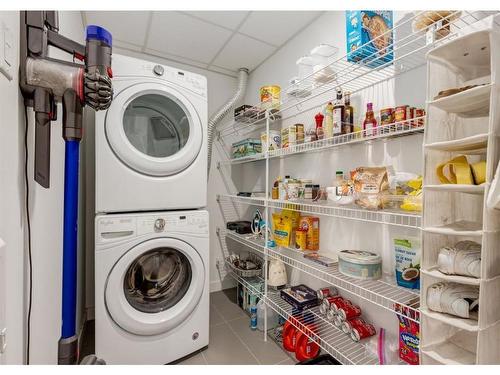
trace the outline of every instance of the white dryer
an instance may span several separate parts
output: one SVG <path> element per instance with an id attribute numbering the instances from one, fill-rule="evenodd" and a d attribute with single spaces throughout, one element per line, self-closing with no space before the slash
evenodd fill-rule
<path id="1" fill-rule="evenodd" d="M 207 82 L 204 76 L 153 63 L 119 55 L 113 55 L 113 77 L 114 98 L 109 110 L 96 112 L 96 159 L 96 213 L 149 211 L 200 208 L 207 205 Z"/>
<path id="2" fill-rule="evenodd" d="M 209 222 L 207 211 L 180 211 L 143 214 L 122 214 L 100 215 L 96 216 L 95 277 L 95 354 L 110 364 L 167 364 L 209 345 L 209 280 L 208 276 L 209 258 Z"/>

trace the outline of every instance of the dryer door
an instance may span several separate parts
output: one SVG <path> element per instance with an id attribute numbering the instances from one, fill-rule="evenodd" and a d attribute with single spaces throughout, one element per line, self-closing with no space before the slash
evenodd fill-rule
<path id="1" fill-rule="evenodd" d="M 165 84 L 151 82 L 134 84 L 120 92 L 114 99 L 106 115 L 105 126 L 106 137 L 110 146 L 118 158 L 128 167 L 142 174 L 153 176 L 170 176 L 178 173 L 189 167 L 199 154 L 202 144 L 203 133 L 201 121 L 194 107 L 188 99 L 177 90 Z"/>
<path id="2" fill-rule="evenodd" d="M 172 238 L 159 238 L 146 241 L 135 246 L 121 257 L 114 266 L 109 274 L 105 289 L 105 304 L 110 315 L 117 325 L 128 332 L 138 335 L 155 335 L 164 333 L 176 327 L 189 317 L 198 304 L 203 292 L 205 276 L 205 269 L 202 259 L 196 250 L 185 242 Z"/>

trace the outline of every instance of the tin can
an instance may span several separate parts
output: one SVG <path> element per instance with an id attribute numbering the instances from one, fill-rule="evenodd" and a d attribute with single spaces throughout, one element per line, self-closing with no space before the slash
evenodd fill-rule
<path id="1" fill-rule="evenodd" d="M 317 291 L 317 294 L 318 298 L 323 300 L 324 298 L 338 295 L 338 290 L 334 287 L 331 286 L 329 287 L 322 288 Z"/>
<path id="2" fill-rule="evenodd" d="M 403 123 L 397 124 L 398 127 L 402 127 L 402 125 L 408 125 L 408 122 L 406 122 L 410 117 L 410 107 L 407 105 L 402 105 L 404 106 L 399 106 L 395 108 L 394 113 L 394 122 L 398 123 L 401 122 Z"/>
<path id="3" fill-rule="evenodd" d="M 351 337 L 354 341 L 358 342 L 362 339 L 372 336 L 376 335 L 376 330 L 372 324 L 367 323 L 360 319 L 361 320 L 357 324 L 353 325 L 351 333 Z"/>
<path id="4" fill-rule="evenodd" d="M 337 312 L 338 314 L 344 321 L 352 319 L 360 316 L 361 315 L 361 311 L 360 307 L 353 304 L 349 301 L 348 300 L 344 300 L 345 302 L 339 307 Z"/>
<path id="5" fill-rule="evenodd" d="M 341 328 L 343 323 L 343 319 L 338 315 L 337 314 L 333 320 L 333 324 L 338 328 Z"/>
<path id="6" fill-rule="evenodd" d="M 417 108 L 415 112 L 415 117 L 417 118 L 416 122 L 416 126 L 419 127 L 424 125 L 424 118 L 423 118 L 425 115 L 426 114 L 424 109 L 418 108 Z"/>
<path id="7" fill-rule="evenodd" d="M 281 92 L 280 86 L 274 85 L 264 86 L 260 88 L 261 108 L 264 109 L 275 109 L 279 110 L 280 106 L 280 90 Z"/>
<path id="8" fill-rule="evenodd" d="M 307 250 L 307 231 L 301 228 L 296 230 L 295 235 L 296 248 L 299 250 Z"/>
<path id="9" fill-rule="evenodd" d="M 363 324 L 364 323 L 366 324 L 363 319 L 359 318 L 353 318 L 355 319 L 348 320 L 343 322 L 341 327 L 342 331 L 346 334 L 351 334 L 353 327 L 359 324 Z"/>
<path id="10" fill-rule="evenodd" d="M 394 112 L 393 108 L 385 108 L 380 110 L 380 125 L 382 126 L 392 124 L 394 123 Z M 386 133 L 390 132 L 394 130 L 392 126 L 382 127 L 382 133 Z"/>
<path id="11" fill-rule="evenodd" d="M 324 298 L 322 303 L 320 306 L 319 310 L 321 314 L 326 315 L 328 311 L 331 307 L 331 304 L 340 299 L 344 299 L 342 297 L 338 296 L 331 296 Z M 336 309 L 333 310 L 336 311 Z"/>
<path id="12" fill-rule="evenodd" d="M 336 318 L 336 314 L 334 310 L 333 309 L 329 309 L 327 312 L 326 316 L 327 320 L 333 323 L 334 319 Z"/>
<path id="13" fill-rule="evenodd" d="M 330 309 L 334 310 L 335 314 L 338 314 L 339 309 L 346 301 L 343 297 L 339 296 L 336 296 L 339 298 L 334 298 L 330 303 Z"/>

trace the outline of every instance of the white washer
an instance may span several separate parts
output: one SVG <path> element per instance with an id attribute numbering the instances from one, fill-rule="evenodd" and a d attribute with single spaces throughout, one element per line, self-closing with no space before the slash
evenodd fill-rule
<path id="1" fill-rule="evenodd" d="M 209 220 L 207 211 L 179 211 L 154 213 L 98 215 L 96 219 L 95 274 L 95 354 L 110 364 L 166 364 L 181 358 L 208 345 L 209 341 Z"/>
<path id="2" fill-rule="evenodd" d="M 200 75 L 137 59 L 113 54 L 113 77 L 114 98 L 109 110 L 96 112 L 96 213 L 151 211 L 200 208 L 207 205 L 207 79 Z"/>

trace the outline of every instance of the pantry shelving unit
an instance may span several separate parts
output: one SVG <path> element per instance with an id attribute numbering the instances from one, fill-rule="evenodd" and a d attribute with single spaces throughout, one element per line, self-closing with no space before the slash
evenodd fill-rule
<path id="1" fill-rule="evenodd" d="M 411 290 L 397 286 L 395 283 L 383 280 L 359 280 L 343 275 L 338 269 L 338 264 L 330 267 L 319 264 L 303 257 L 304 252 L 290 248 L 281 247 L 271 248 L 267 249 L 269 257 L 279 259 L 291 267 L 316 278 L 324 282 L 329 285 L 334 285 L 342 292 L 354 294 L 367 301 L 394 312 L 394 304 L 396 303 L 407 306 L 411 310 L 417 311 L 419 306 L 419 293 Z M 231 239 L 263 255 L 265 248 L 263 239 L 254 235 L 241 235 L 229 230 L 220 228 L 217 232 L 219 236 Z M 407 318 L 411 320 L 415 319 Z"/>
<path id="2" fill-rule="evenodd" d="M 264 130 L 269 138 L 271 126 L 279 130 L 287 120 L 299 120 L 304 115 L 310 116 L 329 101 L 337 87 L 356 93 L 425 65 L 427 52 L 435 50 L 461 39 L 477 27 L 485 28 L 492 22 L 485 12 L 457 11 L 440 20 L 432 20 L 425 30 L 412 31 L 412 23 L 424 13 L 418 12 L 400 22 L 391 31 L 394 36 L 390 46 L 395 57 L 389 63 L 381 63 L 387 56 L 374 51 L 356 64 L 347 62 L 347 55 L 340 57 L 320 71 L 314 73 L 282 91 L 282 99 L 278 110 L 255 111 L 261 104 L 253 106 L 254 116 L 246 112 L 218 129 L 217 139 L 226 154 L 229 139 Z M 292 307 L 267 287 L 267 267 L 270 258 L 278 258 L 291 267 L 336 287 L 395 313 L 393 303 L 398 303 L 415 312 L 416 320 L 429 322 L 425 331 L 434 332 L 434 336 L 445 340 L 423 340 L 422 363 L 456 363 L 467 362 L 471 355 L 493 338 L 500 326 L 486 328 L 482 322 L 490 322 L 500 311 L 481 311 L 477 330 L 460 329 L 460 324 L 446 324 L 427 310 L 425 315 L 420 315 L 420 294 L 384 281 L 359 281 L 340 274 L 337 267 L 325 267 L 300 257 L 296 250 L 287 248 L 271 248 L 265 245 L 269 240 L 267 230 L 262 240 L 253 239 L 222 229 L 217 230 L 222 244 L 231 239 L 263 255 L 264 261 L 263 277 L 264 289 L 256 292 L 264 301 L 266 308 L 271 308 L 286 319 L 292 316 Z M 260 154 L 218 163 L 218 170 L 223 176 L 231 169 L 221 168 L 260 161 L 265 162 L 265 191 L 254 192 L 248 197 L 238 195 L 228 187 L 229 193 L 216 196 L 224 215 L 228 205 L 237 213 L 233 219 L 249 218 L 240 216 L 240 207 L 264 206 L 264 220 L 269 223 L 271 210 L 285 208 L 306 213 L 367 222 L 386 224 L 420 230 L 422 225 L 422 214 L 393 210 L 370 211 L 354 206 L 342 206 L 324 202 L 270 200 L 270 160 L 304 153 L 317 152 L 350 145 L 367 145 L 374 141 L 423 133 L 424 124 L 414 120 L 377 127 L 377 135 L 368 137 L 362 131 L 272 151 L 265 150 Z M 314 309 L 309 309 L 320 329 L 315 332 L 296 326 L 340 362 L 347 364 L 377 364 L 379 359 L 367 354 L 364 344 L 354 342 Z M 425 153 L 486 149 L 492 158 L 492 134 L 488 127 L 476 127 L 482 131 L 459 134 L 455 137 L 426 138 Z M 489 96 L 497 106 L 498 87 L 493 84 L 471 91 L 479 107 L 473 109 L 468 101 L 445 98 L 427 104 L 428 112 L 433 104 L 436 110 L 452 109 L 455 116 L 471 119 L 486 112 L 485 97 Z M 498 243 L 500 237 L 473 223 L 457 221 L 452 222 L 436 221 L 425 227 L 424 237 L 433 235 L 482 236 L 483 242 Z M 454 189 L 439 187 L 437 183 L 426 180 L 425 194 L 455 193 Z M 486 196 L 488 189 L 488 185 L 482 187 L 463 187 L 463 192 L 474 197 Z M 327 84 L 315 81 L 316 75 L 329 70 L 334 72 Z M 484 287 L 480 281 L 483 302 L 486 292 L 500 299 L 500 287 L 495 292 L 490 285 Z M 487 267 L 483 262 L 483 271 L 487 277 L 494 277 L 500 268 Z M 461 340 L 472 334 L 477 336 L 472 344 L 459 347 Z M 252 290 L 252 286 L 243 278 L 230 271 L 229 275 Z M 310 94 L 299 96 L 285 94 L 298 88 Z M 495 264 L 500 264 L 500 255 L 484 254 Z M 424 266 L 425 277 L 431 278 L 437 270 Z M 449 31 L 443 36 L 442 21 L 449 21 Z M 492 162 L 488 167 L 488 182 L 492 179 Z M 451 120 L 440 126 L 450 131 Z M 427 116 L 425 122 L 426 130 L 431 117 Z M 486 363 L 486 357 L 476 362 Z M 267 319 L 263 330 L 267 333 Z M 484 329 L 490 333 L 481 336 Z M 495 50 L 497 61 L 500 54 Z M 439 209 L 442 204 L 434 202 Z M 491 282 L 485 278 L 484 283 Z"/>
<path id="3" fill-rule="evenodd" d="M 392 138 L 406 136 L 424 132 L 424 123 L 425 117 L 417 117 L 409 121 L 401 121 L 390 124 L 383 125 L 378 127 L 376 133 L 368 136 L 363 130 L 347 134 L 332 137 L 320 140 L 294 145 L 287 148 L 282 148 L 275 150 L 269 151 L 267 155 L 269 159 L 284 157 L 310 152 L 317 152 L 348 145 L 361 144 L 366 144 L 374 141 L 385 140 Z M 223 165 L 234 165 L 238 164 L 266 160 L 266 153 L 258 153 L 258 154 L 219 162 L 218 169 Z"/>
<path id="4" fill-rule="evenodd" d="M 236 195 L 226 194 L 221 194 L 217 196 L 217 201 L 229 201 L 242 204 L 259 206 L 274 209 L 286 209 L 303 213 L 317 215 L 333 217 L 345 219 L 407 227 L 411 228 L 420 229 L 421 217 L 420 213 L 411 212 L 400 210 L 366 210 L 354 205 L 344 206 L 337 205 L 324 200 L 315 202 L 305 200 L 291 201 L 287 200 L 265 199 L 265 197 L 244 197 Z"/>
<path id="5" fill-rule="evenodd" d="M 497 305 L 500 298 L 500 254 L 498 247 L 500 239 L 500 212 L 486 207 L 486 200 L 500 156 L 500 65 L 500 29 L 497 19 L 491 18 L 485 26 L 456 38 L 430 51 L 427 56 L 427 110 L 426 131 L 424 137 L 424 179 L 421 284 L 421 364 L 500 364 L 500 310 Z M 442 313 L 431 311 L 427 305 L 427 288 L 437 282 L 452 282 L 469 285 L 479 288 L 479 313 L 473 318 L 465 319 Z M 444 246 L 452 246 L 460 240 L 471 240 L 481 243 L 481 273 L 479 279 L 463 276 L 447 275 L 439 271 L 437 261 L 439 249 Z M 440 184 L 436 172 L 436 166 L 459 155 L 466 155 L 469 163 L 486 160 L 486 182 L 478 186 L 466 185 Z M 467 85 L 480 85 L 465 91 L 438 99 L 434 99 L 439 91 Z"/>
<path id="6" fill-rule="evenodd" d="M 250 291 L 264 301 L 266 305 L 286 320 L 289 320 L 295 328 L 303 333 L 311 340 L 315 341 L 323 351 L 331 355 L 345 365 L 350 365 L 357 364 L 361 365 L 378 364 L 378 358 L 366 352 L 364 345 L 359 342 L 355 342 L 339 328 L 329 321 L 319 311 L 319 306 L 307 309 L 299 313 L 289 304 L 279 296 L 279 292 L 272 290 L 266 290 L 266 292 L 259 290 L 245 279 L 230 271 L 230 276 L 243 285 Z M 309 325 L 316 325 L 314 330 L 308 329 Z M 262 278 L 259 279 L 264 282 Z"/>

